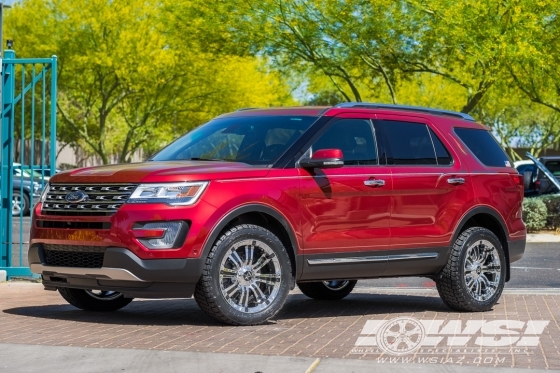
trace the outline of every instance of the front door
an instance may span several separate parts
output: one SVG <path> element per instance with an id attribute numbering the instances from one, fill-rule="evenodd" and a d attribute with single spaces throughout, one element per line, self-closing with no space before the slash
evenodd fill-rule
<path id="1" fill-rule="evenodd" d="M 304 243 L 305 265 L 303 279 L 325 278 L 325 274 L 330 274 L 331 278 L 347 278 L 382 275 L 386 264 L 386 255 L 376 255 L 380 251 L 388 249 L 390 244 L 390 210 L 392 183 L 391 173 L 388 167 L 384 165 L 385 157 L 380 157 L 374 127 L 370 118 L 352 118 L 336 117 L 326 125 L 324 133 L 311 145 L 310 154 L 320 149 L 340 149 L 344 157 L 344 166 L 340 168 L 326 169 L 299 169 L 300 181 L 300 208 L 302 219 L 302 232 Z"/>

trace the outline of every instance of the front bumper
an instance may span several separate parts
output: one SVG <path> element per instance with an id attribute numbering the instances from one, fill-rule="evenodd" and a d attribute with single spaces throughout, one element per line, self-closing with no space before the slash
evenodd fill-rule
<path id="1" fill-rule="evenodd" d="M 52 266 L 46 265 L 42 244 L 35 244 L 29 248 L 29 263 L 32 272 L 42 275 L 43 284 L 47 290 L 55 290 L 62 287 L 85 289 L 116 291 L 122 293 L 125 297 L 158 298 L 187 298 L 192 296 L 195 287 L 201 275 L 204 263 L 203 259 L 157 259 L 143 260 L 129 250 L 121 248 L 109 247 L 105 250 L 102 268 L 87 268 Z"/>

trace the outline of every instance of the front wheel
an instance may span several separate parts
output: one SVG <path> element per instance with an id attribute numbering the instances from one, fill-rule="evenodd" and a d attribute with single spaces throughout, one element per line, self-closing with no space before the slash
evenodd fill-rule
<path id="1" fill-rule="evenodd" d="M 496 304 L 502 293 L 505 283 L 506 261 L 504 251 L 500 242 L 496 235 L 487 229 L 480 227 L 473 227 L 462 232 L 455 242 L 447 263 L 442 272 L 442 277 L 436 282 L 438 291 L 444 303 L 449 307 L 458 311 L 478 312 L 490 310 Z"/>
<path id="2" fill-rule="evenodd" d="M 201 278 L 197 284 L 194 296 L 196 301 L 203 311 L 216 320 L 233 325 L 253 325 L 262 323 L 273 317 L 282 307 L 289 293 L 292 276 L 291 263 L 287 252 L 281 241 L 270 231 L 260 226 L 244 224 L 235 227 L 224 233 L 214 245 L 207 257 Z"/>
<path id="3" fill-rule="evenodd" d="M 338 300 L 342 299 L 351 293 L 357 282 L 356 280 L 329 280 L 327 281 L 300 283 L 297 284 L 302 293 L 311 298 L 321 300 Z"/>
<path id="4" fill-rule="evenodd" d="M 88 311 L 105 312 L 115 311 L 128 305 L 133 299 L 131 298 L 126 298 L 120 293 L 112 291 L 90 290 L 67 288 L 59 288 L 58 290 L 61 295 L 67 302 L 75 307 Z"/>

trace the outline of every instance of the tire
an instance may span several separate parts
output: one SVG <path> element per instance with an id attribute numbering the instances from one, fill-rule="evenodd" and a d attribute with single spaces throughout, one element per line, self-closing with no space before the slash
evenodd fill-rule
<path id="1" fill-rule="evenodd" d="M 441 278 L 435 282 L 441 298 L 446 305 L 453 310 L 469 312 L 481 312 L 491 310 L 501 296 L 505 284 L 506 262 L 504 251 L 500 242 L 496 235 L 487 229 L 479 227 L 472 227 L 461 233 L 455 242 L 447 263 L 442 272 Z"/>
<path id="2" fill-rule="evenodd" d="M 357 282 L 356 280 L 329 280 L 331 281 L 310 282 L 300 283 L 296 284 L 302 293 L 311 298 L 319 300 L 339 300 L 344 298 L 351 293 Z"/>
<path id="3" fill-rule="evenodd" d="M 282 243 L 273 233 L 262 227 L 254 225 L 243 224 L 232 228 L 223 234 L 215 243 L 206 259 L 201 278 L 197 284 L 194 295 L 196 302 L 205 313 L 216 320 L 231 325 L 254 325 L 263 323 L 275 316 L 284 304 L 290 289 L 292 278 L 291 264 L 288 253 Z"/>
<path id="4" fill-rule="evenodd" d="M 105 312 L 115 311 L 124 307 L 130 303 L 134 298 L 125 298 L 121 293 L 104 291 L 96 291 L 68 288 L 59 288 L 58 290 L 61 295 L 68 303 L 77 308 L 88 311 Z"/>
<path id="5" fill-rule="evenodd" d="M 14 189 L 12 193 L 12 216 L 19 216 L 22 209 L 23 211 L 23 217 L 29 214 L 30 207 L 30 203 L 29 198 L 25 192 L 21 193 L 20 189 Z"/>

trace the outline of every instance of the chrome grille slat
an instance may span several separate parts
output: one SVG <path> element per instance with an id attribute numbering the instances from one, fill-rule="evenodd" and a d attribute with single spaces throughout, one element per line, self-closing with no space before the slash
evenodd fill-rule
<path id="1" fill-rule="evenodd" d="M 88 191 L 80 190 L 80 191 L 93 193 L 101 195 L 128 195 L 132 194 L 132 192 L 126 191 L 113 191 L 109 192 L 105 191 Z M 74 190 L 60 191 L 57 190 L 52 192 L 53 195 L 65 195 L 73 191 Z M 49 193 L 51 193 L 50 190 Z"/>
<path id="2" fill-rule="evenodd" d="M 48 192 L 42 207 L 43 214 L 48 215 L 67 215 L 76 216 L 82 213 L 88 216 L 96 215 L 101 216 L 113 215 L 127 200 L 137 187 L 137 184 L 110 184 L 104 185 L 68 184 L 51 184 Z M 66 201 L 66 196 L 70 193 L 79 191 L 88 195 L 88 199 L 79 203 Z"/>

